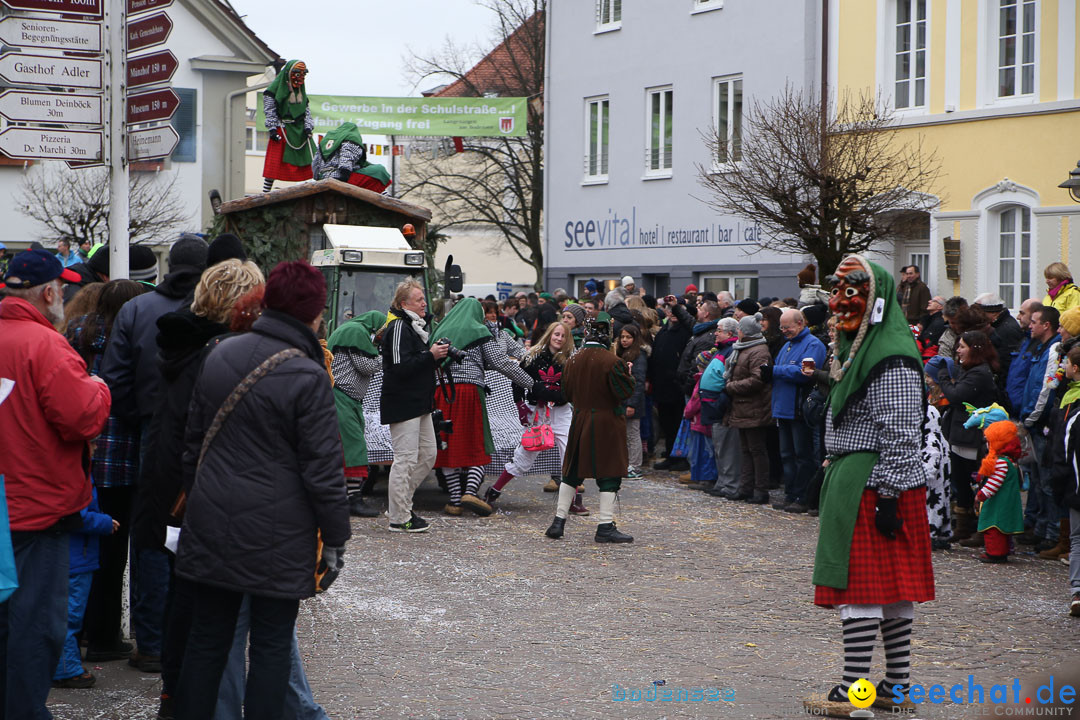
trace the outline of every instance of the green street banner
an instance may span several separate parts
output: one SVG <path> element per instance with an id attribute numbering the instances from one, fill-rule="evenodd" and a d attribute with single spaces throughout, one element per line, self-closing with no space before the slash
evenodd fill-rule
<path id="1" fill-rule="evenodd" d="M 362 133 L 409 136 L 475 137 L 525 136 L 527 128 L 526 98 L 410 98 L 309 95 L 309 106 L 315 125 L 316 134 L 328 132 L 346 122 L 354 122 Z M 265 118 L 260 97 L 257 109 L 259 127 L 265 129 Z"/>

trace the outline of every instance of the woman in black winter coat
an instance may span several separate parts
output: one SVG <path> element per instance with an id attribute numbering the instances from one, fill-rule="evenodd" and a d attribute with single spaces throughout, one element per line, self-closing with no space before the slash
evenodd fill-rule
<path id="1" fill-rule="evenodd" d="M 997 400 L 997 388 L 994 378 L 999 366 L 996 352 L 988 336 L 982 331 L 967 331 L 960 336 L 956 352 L 961 369 L 955 382 L 944 365 L 939 371 L 938 381 L 944 396 L 950 404 L 944 426 L 944 432 L 950 445 L 951 483 L 958 510 L 954 541 L 969 539 L 975 532 L 974 493 L 972 486 L 972 474 L 978 472 L 978 457 L 983 444 L 983 432 L 977 428 L 965 428 L 964 424 L 969 416 L 963 403 L 979 408 L 989 405 Z"/>

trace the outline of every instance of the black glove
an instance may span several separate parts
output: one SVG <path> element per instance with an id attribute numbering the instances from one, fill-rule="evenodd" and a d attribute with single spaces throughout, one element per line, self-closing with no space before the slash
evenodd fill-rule
<path id="1" fill-rule="evenodd" d="M 279 128 L 275 127 L 269 131 L 269 136 L 270 140 L 276 142 L 281 142 L 282 138 L 281 132 Z"/>
<path id="2" fill-rule="evenodd" d="M 303 131 L 303 137 L 305 140 L 311 137 L 312 133 L 312 130 L 305 127 Z"/>
<path id="3" fill-rule="evenodd" d="M 324 544 L 322 552 L 322 556 L 318 565 L 317 573 L 324 573 L 319 582 L 319 587 L 324 591 L 328 589 L 337 578 L 344 566 L 344 561 L 345 547 L 331 547 Z"/>
<path id="4" fill-rule="evenodd" d="M 759 369 L 760 375 L 762 380 L 767 383 L 771 383 L 773 374 L 773 369 L 771 365 L 761 365 Z"/>
<path id="5" fill-rule="evenodd" d="M 350 169 L 346 168 L 337 168 L 332 177 L 335 179 L 345 182 L 347 182 L 352 174 Z"/>
<path id="6" fill-rule="evenodd" d="M 875 524 L 878 530 L 887 538 L 894 539 L 896 531 L 900 530 L 903 524 L 903 520 L 897 514 L 897 508 L 898 502 L 897 498 L 891 498 L 879 497 L 876 505 Z"/>

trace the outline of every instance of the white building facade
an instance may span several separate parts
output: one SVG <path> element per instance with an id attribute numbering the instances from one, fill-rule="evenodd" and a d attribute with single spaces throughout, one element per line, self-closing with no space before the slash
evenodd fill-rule
<path id="1" fill-rule="evenodd" d="M 820 74 L 820 2 L 816 0 L 676 0 L 624 3 L 620 0 L 549 0 L 547 21 L 546 142 L 545 153 L 546 287 L 564 287 L 573 295 L 582 295 L 585 281 L 594 277 L 611 286 L 627 273 L 651 294 L 682 293 L 688 283 L 713 292 L 728 290 L 738 298 L 798 295 L 795 275 L 808 261 L 807 257 L 759 250 L 763 229 L 739 217 L 720 216 L 703 202 L 705 193 L 699 182 L 699 165 L 716 172 L 739 159 L 743 114 L 755 101 L 780 94 L 786 86 L 809 92 Z M 714 158 L 706 144 L 705 136 L 715 130 L 729 141 Z"/>

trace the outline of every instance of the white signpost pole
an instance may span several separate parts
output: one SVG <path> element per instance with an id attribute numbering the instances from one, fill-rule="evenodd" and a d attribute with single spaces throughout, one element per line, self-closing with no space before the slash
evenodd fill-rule
<path id="1" fill-rule="evenodd" d="M 105 56 L 107 69 L 105 95 L 106 104 L 105 145 L 110 186 L 109 241 L 110 251 L 110 279 L 128 278 L 129 260 L 129 170 L 127 161 L 126 118 L 126 0 L 105 0 L 104 22 L 107 45 Z"/>

